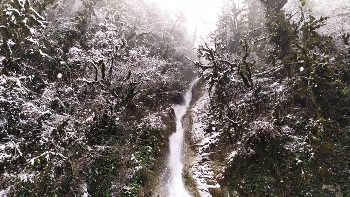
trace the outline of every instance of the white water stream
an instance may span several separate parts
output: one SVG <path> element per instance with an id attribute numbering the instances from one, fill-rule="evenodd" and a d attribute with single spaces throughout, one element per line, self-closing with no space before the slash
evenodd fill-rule
<path id="1" fill-rule="evenodd" d="M 168 189 L 170 197 L 189 197 L 191 196 L 185 187 L 182 174 L 183 168 L 183 164 L 182 160 L 183 156 L 184 132 L 182 122 L 183 116 L 184 116 L 191 101 L 192 97 L 192 88 L 198 79 L 197 77 L 190 85 L 189 89 L 187 91 L 184 96 L 185 102 L 183 105 L 174 105 L 173 108 L 175 113 L 176 119 L 176 132 L 172 134 L 169 138 L 170 148 L 169 164 L 170 171 L 170 175 Z"/>

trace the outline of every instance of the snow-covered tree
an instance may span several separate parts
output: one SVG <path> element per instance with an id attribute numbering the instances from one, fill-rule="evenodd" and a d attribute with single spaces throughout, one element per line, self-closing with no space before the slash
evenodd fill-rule
<path id="1" fill-rule="evenodd" d="M 228 190 L 241 196 L 309 196 L 319 196 L 345 194 L 349 192 L 349 184 L 343 181 L 349 176 L 347 163 L 349 159 L 341 156 L 350 150 L 346 146 L 349 141 L 349 114 L 343 106 L 349 106 L 349 82 L 343 77 L 349 75 L 348 55 L 344 55 L 347 35 L 343 35 L 344 44 L 327 35 L 320 33 L 319 28 L 325 24 L 327 17 L 315 17 L 306 10 L 302 3 L 297 15 L 291 16 L 283 8 L 287 1 L 259 0 L 261 1 L 232 1 L 232 11 L 220 18 L 217 30 L 213 36 L 212 44 L 205 44 L 199 47 L 198 52 L 201 61 L 193 63 L 200 68 L 199 72 L 207 83 L 210 96 L 210 114 L 206 131 L 220 136 L 218 141 L 209 152 L 222 152 L 222 162 L 228 164 L 220 184 Z M 252 20 L 244 14 L 260 10 L 258 14 L 249 16 L 260 16 L 260 20 Z"/>
<path id="2" fill-rule="evenodd" d="M 139 1 L 109 0 L 100 1 L 60 0 L 45 1 L 41 0 L 2 0 L 0 6 L 0 70 L 0 170 L 1 176 L 0 194 L 11 196 L 135 196 L 143 186 L 151 185 L 148 181 L 154 180 L 149 173 L 160 158 L 160 148 L 167 140 L 170 130 L 165 124 L 173 121 L 169 115 L 170 104 L 182 102 L 182 91 L 194 74 L 186 61 L 186 55 L 191 55 L 184 26 L 178 20 L 174 28 L 175 19 L 168 17 L 153 6 Z M 150 186 L 142 191 L 149 194 L 153 191 Z"/>

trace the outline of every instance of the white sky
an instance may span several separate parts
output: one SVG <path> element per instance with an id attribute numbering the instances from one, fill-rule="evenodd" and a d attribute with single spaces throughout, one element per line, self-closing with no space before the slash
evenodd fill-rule
<path id="1" fill-rule="evenodd" d="M 176 14 L 183 12 L 187 19 L 187 24 L 189 35 L 193 35 L 197 25 L 197 37 L 201 37 L 205 38 L 211 31 L 215 30 L 215 25 L 218 19 L 218 15 L 222 9 L 223 0 L 149 0 L 157 3 L 160 7 L 173 12 Z"/>

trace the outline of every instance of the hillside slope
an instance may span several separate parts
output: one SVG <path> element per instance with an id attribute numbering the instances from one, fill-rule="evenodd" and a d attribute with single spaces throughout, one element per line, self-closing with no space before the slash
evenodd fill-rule
<path id="1" fill-rule="evenodd" d="M 349 84 L 350 58 L 349 33 L 333 37 L 326 34 L 321 34 L 319 30 L 325 23 L 326 17 L 315 18 L 301 4 L 297 16 L 292 17 L 282 9 L 287 1 L 247 1 L 246 7 L 240 8 L 231 0 L 218 23 L 217 31 L 213 34 L 213 44 L 205 44 L 199 47 L 197 55 L 203 59 L 193 62 L 200 70 L 200 75 L 205 83 L 202 90 L 204 96 L 199 99 L 190 112 L 192 124 L 189 141 L 194 152 L 195 160 L 188 169 L 194 180 L 201 196 L 348 196 L 349 190 L 349 150 L 348 146 L 350 137 L 349 117 Z M 259 26 L 263 22 L 266 26 Z M 265 16 L 259 15 L 265 12 Z"/>

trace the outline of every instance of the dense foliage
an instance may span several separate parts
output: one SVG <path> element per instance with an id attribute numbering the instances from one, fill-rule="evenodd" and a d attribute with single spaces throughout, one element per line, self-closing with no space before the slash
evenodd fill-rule
<path id="1" fill-rule="evenodd" d="M 211 136 L 192 146 L 201 156 L 199 177 L 213 187 L 205 189 L 214 196 L 348 196 L 350 192 L 350 148 L 350 109 L 350 33 L 334 36 L 320 31 L 329 17 L 317 17 L 309 13 L 304 1 L 300 1 L 300 7 L 291 14 L 284 9 L 287 0 L 228 0 L 218 22 L 211 41 L 198 47 L 199 61 L 193 61 L 195 68 L 191 67 L 187 58 L 196 58 L 192 53 L 193 39 L 188 39 L 183 16 L 164 13 L 155 5 L 139 0 L 0 0 L 0 196 L 149 196 L 154 195 L 168 149 L 168 135 L 175 130 L 171 104 L 183 102 L 182 92 L 196 73 L 192 71 L 197 69 L 202 80 L 195 87 L 194 97 L 205 104 L 196 106 L 196 116 L 185 116 L 185 129 L 196 123 L 200 131 L 196 136 Z M 186 165 L 185 181 L 195 197 L 199 195 L 198 184 Z M 205 176 L 203 171 L 210 168 L 207 161 L 212 161 L 212 174 Z"/>
<path id="2" fill-rule="evenodd" d="M 193 63 L 200 68 L 200 73 L 207 82 L 210 96 L 210 122 L 207 132 L 220 132 L 220 139 L 211 151 L 222 154 L 221 161 L 227 164 L 221 184 L 230 195 L 247 196 L 315 196 L 338 195 L 346 196 L 350 193 L 349 176 L 350 151 L 348 147 L 350 137 L 349 114 L 350 97 L 349 92 L 350 51 L 347 34 L 333 38 L 318 31 L 328 18 L 322 17 L 318 18 L 308 13 L 302 2 L 296 15 L 290 15 L 282 9 L 287 1 L 283 0 L 274 1 L 266 0 L 242 2 L 231 0 L 218 23 L 217 31 L 213 35 L 213 44 L 205 44 L 199 47 L 197 55 L 203 59 Z M 221 158 L 216 155 L 212 159 Z"/>
<path id="3" fill-rule="evenodd" d="M 106 0 L 101 1 L 93 0 L 0 0 L 0 68 L 1 72 L 0 81 L 0 195 L 17 196 L 124 196 L 148 195 L 152 191 L 154 175 L 158 167 L 154 161 L 160 158 L 166 150 L 167 137 L 172 129 L 172 118 L 169 107 L 171 103 L 182 103 L 181 93 L 194 74 L 187 64 L 185 56 L 191 56 L 191 49 L 183 23 L 171 15 L 161 12 L 155 5 L 146 4 L 142 1 Z"/>

